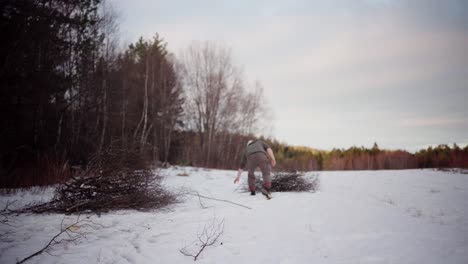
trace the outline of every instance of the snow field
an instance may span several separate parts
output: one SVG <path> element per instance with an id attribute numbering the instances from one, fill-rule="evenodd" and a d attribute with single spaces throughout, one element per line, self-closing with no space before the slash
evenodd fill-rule
<path id="1" fill-rule="evenodd" d="M 416 263 L 468 263 L 468 175 L 464 174 L 429 170 L 319 172 L 320 190 L 315 193 L 273 193 L 274 199 L 266 200 L 260 193 L 253 197 L 234 184 L 235 171 L 212 170 L 193 168 L 177 168 L 173 167 L 159 172 L 165 176 L 164 184 L 176 193 L 195 191 L 205 196 L 232 201 L 253 208 L 249 209 L 228 203 L 185 195 L 183 201 L 161 211 L 150 212 L 120 211 L 99 216 L 79 216 L 100 225 L 94 228 L 84 226 L 78 230 L 87 236 L 76 243 L 66 243 L 32 259 L 27 263 L 193 263 L 193 258 L 182 255 L 179 250 L 183 248 L 195 252 L 199 247 L 197 240 L 204 227 L 211 222 L 224 220 L 224 231 L 216 243 L 204 250 L 196 262 L 201 263 Z M 73 223 L 78 216 L 46 215 L 22 215 L 10 218 L 9 225 L 0 224 L 0 263 L 14 263 L 42 248 L 60 229 L 61 222 Z M 0 207 L 4 207 L 7 201 L 18 201 L 12 206 L 21 207 L 29 202 L 50 199 L 54 193 L 51 187 L 42 193 L 20 192 L 16 194 L 0 196 Z M 247 177 L 245 171 L 240 184 L 246 184 Z M 313 178 L 312 173 L 306 177 Z"/>

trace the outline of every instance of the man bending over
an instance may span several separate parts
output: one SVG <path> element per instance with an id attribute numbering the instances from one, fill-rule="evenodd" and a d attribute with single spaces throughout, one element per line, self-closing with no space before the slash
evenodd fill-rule
<path id="1" fill-rule="evenodd" d="M 237 176 L 234 181 L 234 184 L 238 182 L 243 171 L 243 167 L 244 169 L 247 164 L 248 174 L 248 180 L 249 188 L 251 195 L 255 195 L 255 183 L 256 179 L 254 173 L 256 168 L 259 167 L 262 173 L 264 185 L 264 189 L 262 191 L 263 194 L 269 198 L 271 198 L 270 187 L 271 189 L 271 169 L 270 165 L 274 167 L 276 165 L 276 161 L 272 150 L 267 144 L 260 140 L 249 140 L 245 149 L 243 155 L 240 167 L 238 170 Z"/>

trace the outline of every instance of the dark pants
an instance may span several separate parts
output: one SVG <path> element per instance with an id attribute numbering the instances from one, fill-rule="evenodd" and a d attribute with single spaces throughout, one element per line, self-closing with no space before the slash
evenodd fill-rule
<path id="1" fill-rule="evenodd" d="M 270 163 L 265 153 L 261 152 L 250 154 L 247 158 L 248 178 L 248 182 L 250 191 L 255 191 L 255 183 L 256 179 L 254 173 L 256 168 L 259 167 L 262 173 L 264 184 L 265 187 L 269 189 L 271 186 L 271 174 L 270 176 L 271 170 Z"/>

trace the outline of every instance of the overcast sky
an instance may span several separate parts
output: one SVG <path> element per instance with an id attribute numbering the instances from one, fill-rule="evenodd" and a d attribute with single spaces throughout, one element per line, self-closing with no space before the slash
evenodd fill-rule
<path id="1" fill-rule="evenodd" d="M 157 33 L 167 41 L 169 50 L 177 55 L 193 41 L 215 40 L 231 48 L 236 64 L 243 68 L 246 79 L 261 82 L 269 105 L 274 114 L 272 135 L 283 142 L 322 149 L 347 148 L 353 145 L 371 147 L 375 141 L 381 148 L 414 150 L 436 144 L 468 144 L 468 1 L 413 0 L 401 1 L 380 0 L 318 1 L 245 1 L 113 0 L 121 15 L 121 37 L 127 42 L 134 42 L 139 36 L 150 37 Z"/>

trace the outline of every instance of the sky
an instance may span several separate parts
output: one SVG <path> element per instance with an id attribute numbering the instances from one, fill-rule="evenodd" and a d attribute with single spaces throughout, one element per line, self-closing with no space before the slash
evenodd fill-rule
<path id="1" fill-rule="evenodd" d="M 167 43 L 169 50 L 178 55 L 194 41 L 217 41 L 231 49 L 235 64 L 242 67 L 246 80 L 262 82 L 267 105 L 271 109 L 273 118 L 264 120 L 274 128 L 263 133 L 288 144 L 327 150 L 355 146 L 371 147 L 376 141 L 381 148 L 414 151 L 431 145 L 456 143 L 464 147 L 468 142 L 468 18 L 468 1 L 411 0 L 405 1 L 375 0 L 262 1 L 206 1 L 112 0 L 120 15 L 121 38 L 128 44 L 142 36 L 148 39 L 158 33 Z"/>

